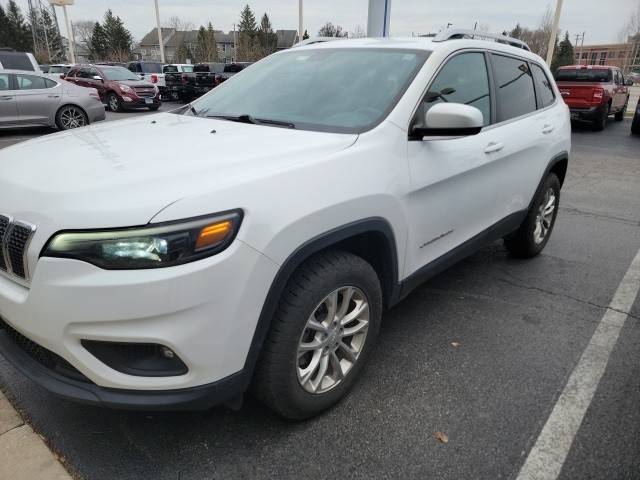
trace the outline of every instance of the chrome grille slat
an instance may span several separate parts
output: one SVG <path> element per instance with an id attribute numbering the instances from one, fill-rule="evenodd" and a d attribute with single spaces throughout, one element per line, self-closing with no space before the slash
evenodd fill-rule
<path id="1" fill-rule="evenodd" d="M 14 220 L 10 217 L 6 215 L 0 215 L 0 270 L 19 279 L 25 280 L 29 280 L 27 256 L 28 247 L 36 228 L 35 226 L 24 222 Z"/>

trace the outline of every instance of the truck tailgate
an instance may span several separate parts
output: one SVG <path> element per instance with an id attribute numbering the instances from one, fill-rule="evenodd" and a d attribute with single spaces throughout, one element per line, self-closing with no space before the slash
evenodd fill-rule
<path id="1" fill-rule="evenodd" d="M 578 83 L 564 82 L 558 82 L 557 84 L 563 99 L 569 107 L 580 108 L 588 108 L 593 106 L 593 96 L 595 88 L 603 89 L 603 85 L 596 83 L 588 83 L 582 82 Z"/>

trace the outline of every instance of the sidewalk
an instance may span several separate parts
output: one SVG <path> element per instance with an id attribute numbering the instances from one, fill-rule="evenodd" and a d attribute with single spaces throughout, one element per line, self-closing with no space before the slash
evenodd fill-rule
<path id="1" fill-rule="evenodd" d="M 0 391 L 0 479 L 23 480 L 72 480 L 62 465 L 38 435 L 34 432 L 30 426 L 25 424 L 3 394 Z"/>

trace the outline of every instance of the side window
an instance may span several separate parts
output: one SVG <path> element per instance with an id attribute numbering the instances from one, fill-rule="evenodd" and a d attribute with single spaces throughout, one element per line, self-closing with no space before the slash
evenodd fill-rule
<path id="1" fill-rule="evenodd" d="M 90 76 L 90 70 L 87 68 L 82 68 L 78 71 L 77 76 L 77 77 L 82 78 L 89 78 Z"/>
<path id="2" fill-rule="evenodd" d="M 520 59 L 498 55 L 493 55 L 492 59 L 494 67 L 498 109 L 498 122 L 504 121 L 536 111 L 536 102 L 532 74 L 526 61 Z"/>
<path id="3" fill-rule="evenodd" d="M 48 88 L 46 85 L 45 78 L 37 76 L 27 75 L 21 75 L 19 73 L 16 77 L 19 90 L 27 90 L 44 89 Z"/>
<path id="4" fill-rule="evenodd" d="M 620 84 L 619 73 L 617 70 L 614 70 L 613 73 L 614 83 L 616 84 Z"/>
<path id="5" fill-rule="evenodd" d="M 0 91 L 10 90 L 10 81 L 9 74 L 4 73 L 0 73 Z"/>
<path id="6" fill-rule="evenodd" d="M 547 107 L 553 103 L 555 99 L 555 94 L 552 85 L 544 71 L 539 65 L 532 64 L 533 75 L 540 105 L 538 106 L 541 108 Z"/>
<path id="7" fill-rule="evenodd" d="M 52 88 L 56 86 L 57 84 L 56 82 L 50 79 L 46 78 L 45 81 L 46 88 Z"/>
<path id="8" fill-rule="evenodd" d="M 458 54 L 445 64 L 432 83 L 423 101 L 423 113 L 427 112 L 433 105 L 443 102 L 466 104 L 477 108 L 482 112 L 485 126 L 491 124 L 491 102 L 488 73 L 484 54 L 479 52 Z"/>

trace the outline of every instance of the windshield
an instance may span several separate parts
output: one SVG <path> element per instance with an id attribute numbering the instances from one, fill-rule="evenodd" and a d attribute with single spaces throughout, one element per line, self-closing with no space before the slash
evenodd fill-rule
<path id="1" fill-rule="evenodd" d="M 106 80 L 116 81 L 139 80 L 139 78 L 133 73 L 127 69 L 122 67 L 102 67 L 101 70 Z"/>
<path id="2" fill-rule="evenodd" d="M 586 82 L 611 82 L 612 80 L 611 70 L 605 69 L 562 69 L 557 71 L 556 76 L 556 81 Z"/>
<path id="3" fill-rule="evenodd" d="M 149 62 L 143 62 L 145 63 L 140 63 L 141 69 L 143 73 L 162 73 L 163 64 L 159 63 Z"/>
<path id="4" fill-rule="evenodd" d="M 48 73 L 52 74 L 61 73 L 66 73 L 72 68 L 69 66 L 62 66 L 54 65 L 49 68 L 49 69 Z"/>
<path id="5" fill-rule="evenodd" d="M 193 66 L 191 65 L 180 66 L 172 65 L 166 65 L 168 66 L 164 66 L 163 71 L 165 73 L 176 73 L 183 72 L 188 73 L 193 72 Z"/>
<path id="6" fill-rule="evenodd" d="M 187 109 L 187 114 L 195 111 L 198 116 L 235 116 L 248 115 L 258 120 L 265 119 L 288 123 L 300 129 L 348 133 L 361 133 L 378 124 L 391 110 L 408 87 L 430 53 L 425 51 L 386 49 L 324 49 L 291 51 L 270 56 L 235 76 L 192 104 L 193 109 Z"/>

